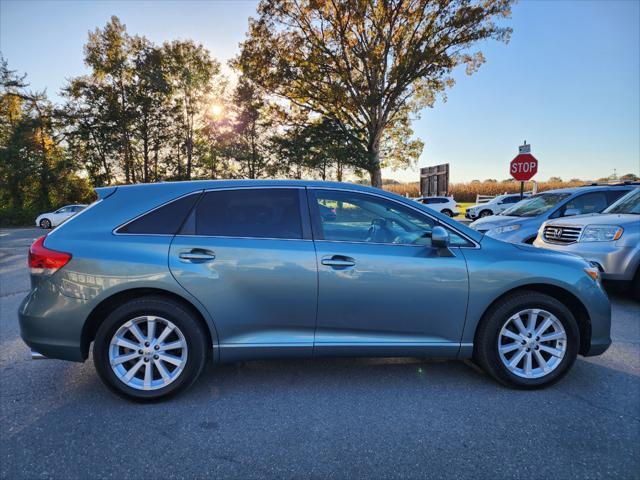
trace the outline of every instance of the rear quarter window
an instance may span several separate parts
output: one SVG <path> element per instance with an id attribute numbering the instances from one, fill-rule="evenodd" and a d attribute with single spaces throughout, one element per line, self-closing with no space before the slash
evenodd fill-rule
<path id="1" fill-rule="evenodd" d="M 201 193 L 199 192 L 181 197 L 163 205 L 129 222 L 116 230 L 117 234 L 140 234 L 173 235 L 177 233 L 185 219 L 195 204 Z"/>

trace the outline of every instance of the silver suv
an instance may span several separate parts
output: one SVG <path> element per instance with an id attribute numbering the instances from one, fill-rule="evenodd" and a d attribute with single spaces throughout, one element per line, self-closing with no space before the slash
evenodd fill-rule
<path id="1" fill-rule="evenodd" d="M 600 214 L 592 215 L 582 215 L 569 218 L 554 219 L 543 223 L 533 246 L 559 251 L 575 253 L 597 265 L 605 280 L 631 283 L 634 296 L 640 300 L 640 188 L 636 188 L 620 199 Z"/>

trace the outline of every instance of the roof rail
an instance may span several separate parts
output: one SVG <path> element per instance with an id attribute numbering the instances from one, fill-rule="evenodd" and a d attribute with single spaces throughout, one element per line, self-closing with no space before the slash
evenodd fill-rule
<path id="1" fill-rule="evenodd" d="M 582 187 L 603 186 L 615 186 L 636 185 L 640 185 L 640 181 L 621 181 L 623 182 L 609 183 L 601 183 L 595 182 L 587 184 L 581 185 L 580 188 Z"/>

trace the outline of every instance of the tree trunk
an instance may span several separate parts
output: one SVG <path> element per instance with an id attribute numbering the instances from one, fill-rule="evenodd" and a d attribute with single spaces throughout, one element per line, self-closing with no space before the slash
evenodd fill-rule
<path id="1" fill-rule="evenodd" d="M 159 181 L 158 176 L 158 152 L 159 148 L 158 141 L 159 140 L 155 139 L 154 146 L 154 181 L 157 182 Z"/>
<path id="2" fill-rule="evenodd" d="M 143 139 L 143 183 L 149 183 L 150 178 L 149 177 L 149 137 L 148 133 L 149 129 L 148 126 L 148 122 L 145 115 L 145 119 L 143 123 L 143 132 L 144 130 Z"/>
<path id="3" fill-rule="evenodd" d="M 367 169 L 370 175 L 371 185 L 373 187 L 382 189 L 382 178 L 380 162 L 380 138 L 381 132 L 373 134 L 368 146 L 369 165 Z"/>

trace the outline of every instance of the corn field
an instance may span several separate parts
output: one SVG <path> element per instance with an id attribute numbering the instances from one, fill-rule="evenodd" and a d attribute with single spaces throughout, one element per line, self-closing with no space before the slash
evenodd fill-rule
<path id="1" fill-rule="evenodd" d="M 518 193 L 520 190 L 520 183 L 516 181 L 500 182 L 488 182 L 483 182 L 457 183 L 450 184 L 449 194 L 453 196 L 456 201 L 461 202 L 475 202 L 477 195 L 497 195 L 507 193 Z M 416 197 L 420 196 L 419 182 L 384 185 L 384 189 L 403 196 Z M 581 181 L 572 181 L 566 182 L 555 181 L 551 182 L 538 182 L 538 191 L 542 191 L 563 188 L 575 187 L 588 183 Z M 525 182 L 525 190 L 531 190 L 532 186 L 532 182 Z"/>

